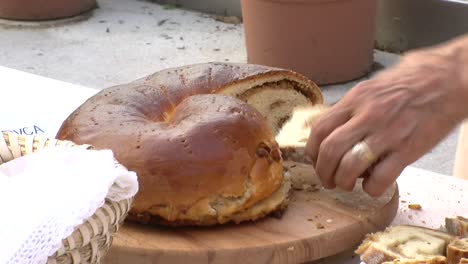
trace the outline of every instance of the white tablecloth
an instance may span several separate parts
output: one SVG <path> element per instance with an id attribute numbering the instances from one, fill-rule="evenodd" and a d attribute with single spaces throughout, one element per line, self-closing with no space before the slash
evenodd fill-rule
<path id="1" fill-rule="evenodd" d="M 50 137 L 54 137 L 62 122 L 68 115 L 88 98 L 97 92 L 97 90 L 27 73 L 0 66 L 0 103 L 1 107 L 0 116 L 0 131 L 9 131 L 20 134 L 32 135 L 36 134 Z"/>

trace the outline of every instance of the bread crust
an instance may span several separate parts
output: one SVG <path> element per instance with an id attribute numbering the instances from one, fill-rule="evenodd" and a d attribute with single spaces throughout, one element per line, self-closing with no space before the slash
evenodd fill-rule
<path id="1" fill-rule="evenodd" d="M 468 238 L 455 238 L 448 244 L 447 249 L 447 256 L 448 264 L 459 264 L 463 258 L 468 258 Z"/>
<path id="2" fill-rule="evenodd" d="M 454 237 L 444 232 L 418 226 L 404 225 L 399 226 L 393 226 L 388 228 L 384 231 L 367 235 L 361 245 L 356 249 L 355 253 L 359 255 L 362 261 L 367 264 L 398 263 L 429 263 L 434 264 L 441 263 L 447 263 L 444 254 L 447 245 Z M 413 248 L 409 249 L 405 244 L 410 240 L 417 241 L 422 241 L 425 239 L 431 239 L 440 244 L 439 246 L 435 245 L 430 246 L 432 250 L 415 248 L 419 246 L 424 247 L 424 243 L 417 245 L 411 245 Z M 432 241 L 427 241 L 431 243 Z"/>
<path id="3" fill-rule="evenodd" d="M 467 233 L 468 219 L 460 216 L 451 218 L 447 217 L 445 221 L 446 232 L 441 231 L 418 226 L 404 226 L 388 227 L 385 231 L 367 235 L 365 239 L 355 252 L 361 257 L 361 260 L 367 264 L 428 264 L 459 264 L 468 263 L 468 240 Z M 441 245 L 432 248 L 431 254 L 419 254 L 422 252 L 428 252 L 428 248 L 435 244 L 437 240 L 429 239 L 430 235 L 446 242 L 444 243 L 437 242 Z M 415 255 L 401 254 L 401 250 L 405 251 L 404 247 L 408 248 L 407 242 L 413 243 L 411 251 L 407 250 L 405 252 L 419 252 Z M 397 244 L 387 242 L 393 237 L 400 237 Z M 406 228 L 406 234 L 402 231 L 395 231 L 396 228 Z M 427 243 L 428 247 L 424 249 L 424 243 Z M 408 241 L 403 238 L 408 235 Z M 417 242 L 422 248 L 417 248 Z M 381 242 L 386 240 L 386 244 Z M 423 235 L 416 235 L 420 233 Z M 398 250 L 394 249 L 401 248 Z"/>
<path id="4" fill-rule="evenodd" d="M 323 96 L 320 89 L 313 81 L 298 73 L 290 70 L 253 64 L 237 63 L 228 63 L 210 62 L 176 67 L 163 70 L 118 87 L 124 87 L 149 86 L 163 95 L 168 99 L 161 99 L 158 103 L 164 110 L 172 107 L 188 96 L 196 94 L 221 94 L 233 96 L 242 100 L 253 106 L 265 117 L 274 134 L 278 133 L 281 126 L 290 116 L 294 108 L 298 106 L 312 106 L 318 104 L 323 104 Z M 267 96 L 272 100 L 267 107 L 263 107 L 256 96 L 264 91 L 270 92 Z M 280 93 L 283 89 L 289 94 L 294 94 L 297 98 L 302 97 L 301 101 L 297 103 L 288 100 L 284 93 Z M 273 118 L 275 108 L 283 108 L 279 117 Z M 263 89 L 271 83 L 271 89 Z M 287 83 L 284 85 L 276 85 L 281 83 Z"/>
<path id="5" fill-rule="evenodd" d="M 281 154 L 273 134 L 279 123 L 267 119 L 268 112 L 263 112 L 248 104 L 248 93 L 266 83 L 286 81 L 297 83 L 290 90 L 302 94 L 309 104 L 321 103 L 323 99 L 319 89 L 311 81 L 296 73 L 285 70 L 255 65 L 208 63 L 168 69 L 137 80 L 128 84 L 115 86 L 102 90 L 85 102 L 64 121 L 57 134 L 57 138 L 69 140 L 79 144 L 90 144 L 98 148 L 112 149 L 117 160 L 131 170 L 137 172 L 140 188 L 128 217 L 143 223 L 156 222 L 171 225 L 209 225 L 234 221 L 254 220 L 284 208 L 287 203 L 287 195 L 281 195 L 262 210 L 253 210 L 251 215 L 238 216 L 256 205 L 261 204 L 285 185 Z"/>
<path id="6" fill-rule="evenodd" d="M 464 237 L 468 236 L 468 219 L 461 216 L 455 216 L 457 217 L 449 218 L 450 217 L 445 218 L 445 226 L 447 230 L 447 232 L 453 235 L 457 236 Z"/>

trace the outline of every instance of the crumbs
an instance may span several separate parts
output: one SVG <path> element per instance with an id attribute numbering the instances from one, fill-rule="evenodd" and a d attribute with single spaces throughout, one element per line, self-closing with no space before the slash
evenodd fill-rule
<path id="1" fill-rule="evenodd" d="M 308 192 L 318 192 L 320 190 L 317 186 L 316 184 L 309 184 L 305 183 L 301 185 L 293 185 L 293 189 L 299 191 L 303 191 L 301 190 Z"/>
<path id="2" fill-rule="evenodd" d="M 316 184 L 303 184 L 303 186 L 302 186 L 304 191 L 311 192 L 315 192 L 319 191 L 319 189 Z"/>
<path id="3" fill-rule="evenodd" d="M 421 210 L 422 208 L 423 207 L 419 204 L 413 203 L 409 203 L 409 202 L 405 200 L 401 200 L 400 203 L 404 204 L 408 204 L 408 208 L 412 210 Z"/>
<path id="4" fill-rule="evenodd" d="M 325 229 L 325 225 L 318 221 L 321 216 L 320 214 L 319 214 L 312 217 L 307 218 L 307 221 L 311 222 L 315 222 L 315 225 L 316 229 Z M 326 219 L 325 222 L 329 224 L 333 222 L 333 220 L 331 219 Z"/>
<path id="5" fill-rule="evenodd" d="M 409 209 L 414 210 L 421 210 L 422 208 L 423 207 L 419 204 L 409 204 L 408 207 Z"/>
<path id="6" fill-rule="evenodd" d="M 316 226 L 317 229 L 324 229 L 325 227 L 323 224 L 319 223 L 317 223 Z"/>

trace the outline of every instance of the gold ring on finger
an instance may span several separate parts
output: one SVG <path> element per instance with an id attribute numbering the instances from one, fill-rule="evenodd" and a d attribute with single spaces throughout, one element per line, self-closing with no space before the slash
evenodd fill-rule
<path id="1" fill-rule="evenodd" d="M 351 150 L 353 155 L 359 159 L 370 164 L 374 163 L 375 162 L 377 158 L 373 151 L 371 149 L 366 142 L 362 141 L 353 146 L 352 150 Z"/>

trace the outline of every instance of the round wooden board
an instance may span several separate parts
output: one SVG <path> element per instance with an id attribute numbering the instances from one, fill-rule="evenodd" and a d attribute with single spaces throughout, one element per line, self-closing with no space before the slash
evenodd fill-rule
<path id="1" fill-rule="evenodd" d="M 144 226 L 126 222 L 114 239 L 113 245 L 106 257 L 105 263 L 125 264 L 130 263 L 169 263 L 173 264 L 186 263 L 194 264 L 217 263 L 223 264 L 236 263 L 302 263 L 319 259 L 356 247 L 368 233 L 383 229 L 391 223 L 398 209 L 398 189 L 396 184 L 384 195 L 376 200 L 363 192 L 361 185 L 357 184 L 354 192 L 344 192 L 322 189 L 309 164 L 286 162 L 286 166 L 292 174 L 295 188 L 289 206 L 280 218 L 271 216 L 256 222 L 240 224 L 233 224 L 211 227 L 170 228 L 151 226 Z"/>

